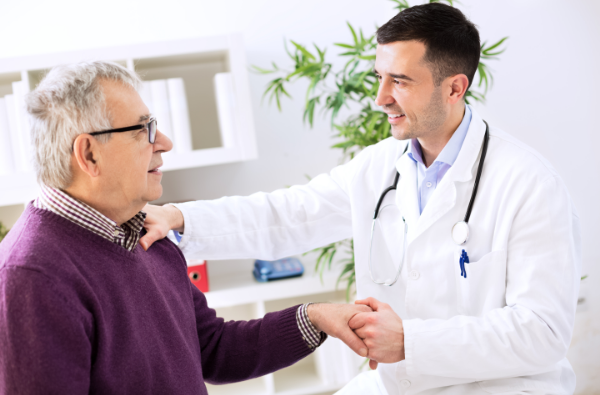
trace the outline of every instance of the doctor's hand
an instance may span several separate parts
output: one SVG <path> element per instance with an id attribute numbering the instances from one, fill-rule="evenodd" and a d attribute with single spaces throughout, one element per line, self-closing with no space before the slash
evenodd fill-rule
<path id="1" fill-rule="evenodd" d="M 369 354 L 364 342 L 349 328 L 348 323 L 355 315 L 373 311 L 370 307 L 361 305 L 322 303 L 310 304 L 307 308 L 308 318 L 316 329 L 341 340 L 358 355 L 365 357 Z"/>
<path id="2" fill-rule="evenodd" d="M 184 221 L 183 216 L 180 210 L 173 206 L 168 204 L 163 206 L 147 205 L 142 209 L 147 215 L 144 223 L 144 227 L 147 232 L 139 241 L 141 246 L 147 251 L 150 246 L 156 241 L 165 238 L 170 230 L 175 230 L 183 233 Z"/>
<path id="3" fill-rule="evenodd" d="M 362 300 L 357 300 L 355 304 L 370 306 L 374 311 L 371 313 L 361 313 L 354 316 L 349 322 L 349 326 L 364 342 L 368 349 L 369 365 L 372 369 L 376 369 L 378 362 L 387 363 L 398 362 L 405 359 L 404 340 L 404 335 L 402 319 L 396 314 L 388 304 L 379 301 L 373 298 L 369 298 Z"/>

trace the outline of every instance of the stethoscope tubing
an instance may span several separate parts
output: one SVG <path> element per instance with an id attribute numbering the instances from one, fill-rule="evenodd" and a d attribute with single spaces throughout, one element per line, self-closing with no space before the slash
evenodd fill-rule
<path id="1" fill-rule="evenodd" d="M 400 176 L 400 172 L 396 171 L 395 179 L 392 185 L 383 191 L 378 201 L 374 212 L 371 232 L 371 236 L 368 262 L 370 275 L 373 282 L 380 285 L 391 286 L 396 283 L 399 276 L 404 265 L 405 251 L 407 236 L 407 225 L 403 216 L 402 219 L 404 223 L 403 251 L 401 263 L 399 268 L 393 281 L 389 283 L 387 282 L 379 282 L 374 279 L 372 271 L 372 259 L 373 237 L 375 228 L 375 224 L 381 208 L 381 205 L 387 193 L 394 189 L 396 191 Z M 468 224 L 474 204 L 478 189 L 487 152 L 489 140 L 489 124 L 484 120 L 486 127 L 482 149 L 472 193 L 470 199 L 464 219 L 463 223 L 467 228 L 467 237 L 459 242 L 455 240 L 457 244 L 462 245 L 467 241 L 469 232 L 468 229 Z M 407 151 L 409 142 L 401 155 L 401 158 Z"/>

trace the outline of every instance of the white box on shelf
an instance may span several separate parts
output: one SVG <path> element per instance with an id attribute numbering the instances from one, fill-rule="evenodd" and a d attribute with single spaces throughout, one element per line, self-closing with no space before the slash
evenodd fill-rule
<path id="1" fill-rule="evenodd" d="M 219 123 L 223 147 L 228 148 L 235 146 L 235 121 L 236 111 L 233 78 L 232 74 L 227 72 L 227 73 L 217 73 L 214 78 L 215 92 L 217 104 Z"/>
<path id="2" fill-rule="evenodd" d="M 192 151 L 192 140 L 189 113 L 184 82 L 182 78 L 169 78 L 167 81 L 169 100 L 171 113 L 173 137 L 174 148 L 174 152 L 179 153 L 187 153 Z"/>
<path id="3" fill-rule="evenodd" d="M 28 89 L 24 81 L 18 81 L 12 83 L 14 103 L 14 107 L 16 115 L 16 127 L 17 137 L 19 144 L 22 170 L 28 172 L 33 170 L 32 161 L 32 152 L 28 118 L 25 106 L 25 96 L 28 92 Z"/>
<path id="4" fill-rule="evenodd" d="M 19 124 L 17 119 L 18 117 L 17 111 L 15 106 L 14 95 L 11 94 L 4 96 L 9 126 L 10 140 L 11 144 L 14 164 L 16 172 L 26 172 L 26 160 L 22 153 L 21 140 L 19 136 Z"/>
<path id="5" fill-rule="evenodd" d="M 10 127 L 6 103 L 4 98 L 0 98 L 0 175 L 10 174 L 15 172 L 15 165 L 13 155 L 12 153 L 13 149 L 11 142 L 11 136 Z"/>
<path id="6" fill-rule="evenodd" d="M 171 140 L 173 139 L 171 113 L 167 84 L 166 80 L 153 80 L 149 82 L 152 101 L 152 111 L 158 122 L 158 129 Z"/>
<path id="7" fill-rule="evenodd" d="M 142 86 L 139 91 L 140 96 L 142 100 L 146 105 L 151 113 L 153 113 L 154 112 L 150 85 L 149 81 L 142 81 Z"/>

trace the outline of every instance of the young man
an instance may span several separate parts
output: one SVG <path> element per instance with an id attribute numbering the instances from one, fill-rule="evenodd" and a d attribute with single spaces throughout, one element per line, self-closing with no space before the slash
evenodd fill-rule
<path id="1" fill-rule="evenodd" d="M 378 30 L 375 71 L 381 83 L 376 102 L 389 116 L 393 137 L 362 151 L 352 161 L 314 179 L 306 185 L 246 198 L 235 197 L 149 209 L 148 234 L 141 242 L 145 247 L 174 228 L 185 232 L 179 247 L 215 259 L 221 250 L 243 245 L 235 257 L 253 256 L 272 258 L 298 253 L 350 237 L 354 237 L 357 290 L 360 304 L 370 305 L 376 312 L 359 314 L 349 322 L 368 347 L 372 367 L 378 370 L 361 375 L 339 394 L 481 394 L 498 393 L 573 394 L 576 376 L 566 358 L 573 328 L 581 264 L 579 220 L 565 186 L 555 170 L 539 154 L 510 135 L 485 122 L 464 100 L 479 63 L 480 40 L 476 27 L 456 8 L 433 2 L 404 10 Z M 384 190 L 396 185 L 384 198 L 375 234 L 371 234 L 372 215 Z M 254 218 L 232 225 L 221 220 L 237 212 L 252 213 Z"/>
<path id="2" fill-rule="evenodd" d="M 146 252 L 138 245 L 145 217 L 141 210 L 147 202 L 161 196 L 161 154 L 172 149 L 172 142 L 157 130 L 157 125 L 135 89 L 141 83 L 135 74 L 114 63 L 92 62 L 54 68 L 28 98 L 28 110 L 31 117 L 37 175 L 42 188 L 39 198 L 32 202 L 0 246 L 0 393 L 113 394 L 207 394 L 204 382 L 225 383 L 247 380 L 288 366 L 310 354 L 326 337 L 321 331 L 339 337 L 362 355 L 367 355 L 365 344 L 348 328 L 348 322 L 356 313 L 372 310 L 364 306 L 318 304 L 297 306 L 267 315 L 261 320 L 224 322 L 207 305 L 205 296 L 188 280 L 184 257 L 178 248 L 168 240 L 161 240 Z"/>

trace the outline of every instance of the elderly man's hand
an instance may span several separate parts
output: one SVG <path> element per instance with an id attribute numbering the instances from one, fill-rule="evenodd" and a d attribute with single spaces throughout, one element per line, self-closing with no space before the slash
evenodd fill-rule
<path id="1" fill-rule="evenodd" d="M 170 230 L 175 230 L 183 232 L 184 220 L 181 211 L 172 205 L 156 206 L 147 204 L 143 210 L 147 214 L 144 225 L 147 232 L 140 240 L 141 246 L 147 251 L 150 246 L 156 241 L 165 238 Z"/>
<path id="2" fill-rule="evenodd" d="M 355 352 L 359 355 L 365 357 L 369 354 L 364 342 L 348 327 L 349 321 L 357 314 L 361 313 L 372 312 L 371 308 L 367 306 L 347 304 L 317 303 L 319 304 L 310 304 L 307 311 L 310 321 L 317 330 L 322 331 L 333 337 L 338 338 L 351 348 Z"/>
<path id="3" fill-rule="evenodd" d="M 388 363 L 398 362 L 405 359 L 404 342 L 404 333 L 402 320 L 392 309 L 388 304 L 379 301 L 373 298 L 368 298 L 363 300 L 358 300 L 354 303 L 361 305 L 370 306 L 374 311 L 371 313 L 363 313 L 355 315 L 349 322 L 349 326 L 363 340 L 369 351 L 368 356 L 370 360 L 369 364 L 372 369 L 377 369 L 377 362 Z"/>

